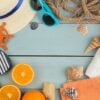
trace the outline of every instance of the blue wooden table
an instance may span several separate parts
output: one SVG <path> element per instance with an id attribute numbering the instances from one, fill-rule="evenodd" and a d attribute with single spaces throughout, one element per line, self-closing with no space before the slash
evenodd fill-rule
<path id="1" fill-rule="evenodd" d="M 66 68 L 69 66 L 76 65 L 80 65 L 85 67 L 83 68 L 86 68 L 90 62 L 95 53 L 95 51 L 87 54 L 84 54 L 84 51 L 87 46 L 92 38 L 97 35 L 100 35 L 100 24 L 89 24 L 88 26 L 89 30 L 89 34 L 88 35 L 84 37 L 83 35 L 76 31 L 78 24 L 70 24 L 62 23 L 59 25 L 55 27 L 51 27 L 51 28 L 46 26 L 42 23 L 39 20 L 39 28 L 36 30 L 31 30 L 28 24 L 24 29 L 19 32 L 15 34 L 15 38 L 14 38 L 9 42 L 8 46 L 9 50 L 7 52 L 9 55 L 14 65 L 18 63 L 28 63 L 32 65 L 35 69 L 36 75 L 35 80 L 29 85 L 25 87 L 19 87 L 26 90 L 33 89 L 42 89 L 42 86 L 43 82 L 53 82 L 56 86 L 57 92 L 56 90 L 57 95 L 56 96 L 56 100 L 61 100 L 60 97 L 59 90 L 62 84 L 67 81 L 67 77 L 65 73 Z M 6 84 L 9 83 L 13 83 L 13 81 L 11 79 L 11 74 L 9 71 L 8 73 L 2 76 L 0 76 L 0 85 Z M 34 21 L 38 21 L 36 18 L 32 20 Z"/>

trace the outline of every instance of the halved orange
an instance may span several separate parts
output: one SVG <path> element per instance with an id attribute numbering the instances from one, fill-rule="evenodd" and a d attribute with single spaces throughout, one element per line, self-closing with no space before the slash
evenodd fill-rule
<path id="1" fill-rule="evenodd" d="M 34 71 L 30 65 L 28 64 L 18 64 L 13 68 L 12 73 L 12 77 L 13 81 L 22 86 L 24 86 L 30 83 L 31 83 L 34 78 L 35 74 L 34 76 Z"/>
<path id="2" fill-rule="evenodd" d="M 46 100 L 45 96 L 44 95 L 44 94 L 37 90 L 32 90 L 27 92 L 26 92 L 22 98 L 22 100 Z"/>
<path id="3" fill-rule="evenodd" d="M 0 100 L 20 100 L 21 97 L 21 93 L 19 88 L 14 85 L 6 85 L 1 88 L 0 89 Z"/>

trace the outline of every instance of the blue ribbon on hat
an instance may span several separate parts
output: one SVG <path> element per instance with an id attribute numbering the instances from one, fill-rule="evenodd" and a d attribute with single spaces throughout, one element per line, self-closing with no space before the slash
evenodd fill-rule
<path id="1" fill-rule="evenodd" d="M 23 0 L 19 0 L 16 6 L 9 12 L 4 15 L 0 16 L 0 19 L 3 19 L 10 16 L 18 10 L 22 4 Z"/>

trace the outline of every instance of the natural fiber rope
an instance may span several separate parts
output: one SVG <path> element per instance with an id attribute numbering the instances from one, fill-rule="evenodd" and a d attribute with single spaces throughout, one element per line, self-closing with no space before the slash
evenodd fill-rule
<path id="1" fill-rule="evenodd" d="M 63 21 L 73 23 L 82 23 L 80 24 L 84 23 L 82 24 L 93 23 L 100 23 L 100 0 L 63 0 L 62 2 L 59 0 L 54 0 L 56 1 L 52 0 L 45 0 L 46 2 L 51 8 L 57 17 Z M 61 12 L 60 8 L 61 8 L 66 11 L 72 14 L 73 14 L 72 18 L 71 16 L 64 16 Z M 68 7 L 70 2 L 73 2 L 76 6 L 76 8 L 72 8 Z M 61 6 L 58 6 L 59 5 Z"/>

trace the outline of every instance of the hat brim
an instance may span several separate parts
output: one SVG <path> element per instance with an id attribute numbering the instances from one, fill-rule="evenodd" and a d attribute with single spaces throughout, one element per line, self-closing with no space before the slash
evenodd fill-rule
<path id="1" fill-rule="evenodd" d="M 13 34 L 19 31 L 23 28 L 32 20 L 35 15 L 35 11 L 33 11 L 30 5 L 30 0 L 23 0 L 23 4 L 21 6 L 15 13 L 8 17 L 0 20 L 0 24 L 2 24 L 2 22 L 6 22 L 6 28 L 10 34 Z"/>

